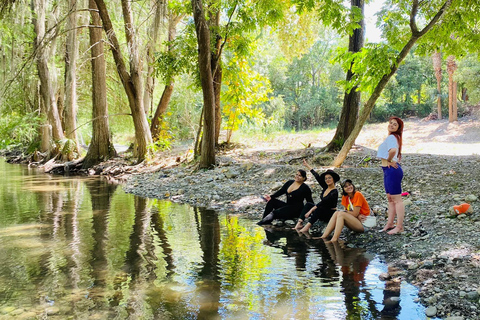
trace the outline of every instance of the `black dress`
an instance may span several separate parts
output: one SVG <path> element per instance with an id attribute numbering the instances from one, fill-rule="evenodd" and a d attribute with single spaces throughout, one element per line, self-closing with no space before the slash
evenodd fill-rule
<path id="1" fill-rule="evenodd" d="M 324 198 L 324 193 L 327 188 L 323 188 L 320 197 L 320 201 L 316 206 L 313 202 L 307 202 L 303 208 L 299 218 L 304 221 L 305 219 L 305 214 L 309 212 L 315 205 L 317 208 L 310 216 L 310 223 L 313 224 L 319 220 L 326 222 L 328 222 L 333 215 L 336 210 L 338 199 L 338 190 L 336 189 L 331 190 Z M 322 185 L 321 181 L 320 176 L 314 169 L 310 170 L 318 182 Z"/>
<path id="2" fill-rule="evenodd" d="M 271 195 L 271 200 L 267 202 L 267 204 L 263 216 L 263 218 L 273 211 L 273 219 L 296 219 L 302 211 L 304 204 L 304 199 L 308 202 L 313 202 L 311 190 L 309 186 L 304 183 L 297 189 L 288 194 L 288 188 L 293 184 L 294 180 L 290 180 L 284 184 L 280 190 Z M 276 198 L 286 193 L 287 200 L 286 202 L 276 199 Z"/>

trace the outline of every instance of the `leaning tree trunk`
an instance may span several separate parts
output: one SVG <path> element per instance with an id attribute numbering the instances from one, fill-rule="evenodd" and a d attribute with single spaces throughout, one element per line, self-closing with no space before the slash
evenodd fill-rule
<path id="1" fill-rule="evenodd" d="M 448 87 L 449 91 L 448 90 L 449 96 L 449 122 L 452 122 L 457 121 L 457 116 L 456 93 L 456 83 L 454 80 L 454 74 L 457 68 L 457 65 L 455 61 L 455 57 L 451 54 L 447 59 L 447 71 L 449 78 L 449 83 Z"/>
<path id="2" fill-rule="evenodd" d="M 382 77 L 368 100 L 365 104 L 361 112 L 358 120 L 352 132 L 345 142 L 337 157 L 333 161 L 332 165 L 338 167 L 343 163 L 353 145 L 376 102 L 380 95 L 391 78 L 395 74 L 398 69 L 398 67 L 410 51 L 416 42 L 430 30 L 436 24 L 446 11 L 453 0 L 446 0 L 440 9 L 428 24 L 419 32 L 415 19 L 419 4 L 417 0 L 415 0 L 411 10 L 410 19 L 411 37 L 405 45 L 390 67 L 390 72 Z"/>
<path id="3" fill-rule="evenodd" d="M 442 59 L 440 51 L 436 51 L 432 57 L 434 70 L 435 70 L 435 75 L 437 82 L 437 109 L 438 119 L 442 119 L 442 112 L 441 95 L 441 91 L 442 69 Z"/>
<path id="4" fill-rule="evenodd" d="M 172 77 L 166 81 L 169 81 L 165 86 L 160 100 L 154 115 L 152 119 L 150 128 L 152 137 L 155 142 L 158 138 L 159 134 L 162 129 L 160 124 L 165 113 L 167 109 L 173 93 L 174 87 L 174 78 Z M 168 39 L 169 43 L 175 40 L 177 31 L 176 28 L 177 24 L 182 20 L 182 16 L 173 16 L 173 14 L 169 14 Z M 172 50 L 172 46 L 170 44 L 167 50 L 170 51 Z"/>
<path id="5" fill-rule="evenodd" d="M 134 155 L 139 163 L 143 161 L 148 152 L 147 147 L 153 143 L 143 103 L 142 87 L 140 67 L 140 61 L 138 51 L 132 13 L 128 0 L 121 0 L 127 44 L 129 51 L 130 74 L 127 70 L 119 41 L 116 35 L 107 9 L 104 0 L 95 0 L 101 18 L 103 23 L 103 27 L 106 33 L 117 68 L 118 73 L 126 93 L 132 115 L 135 131 L 135 140 Z"/>
<path id="6" fill-rule="evenodd" d="M 77 85 L 76 76 L 76 63 L 78 55 L 77 27 L 77 0 L 69 0 L 69 10 L 67 20 L 67 33 L 65 57 L 65 96 L 64 115 L 66 137 L 70 139 L 74 142 L 74 148 L 70 151 L 68 156 L 69 160 L 72 160 L 74 151 L 79 156 L 79 151 L 76 127 L 77 105 L 77 96 L 76 89 Z"/>
<path id="7" fill-rule="evenodd" d="M 45 27 L 46 17 L 46 4 L 45 0 L 33 0 L 33 8 L 37 19 L 33 18 L 34 27 L 36 35 L 34 45 L 37 52 L 36 59 L 36 63 L 40 84 L 40 95 L 47 114 L 48 124 L 51 128 L 52 137 L 54 141 L 51 145 L 51 151 L 52 155 L 58 153 L 58 147 L 54 144 L 64 138 L 60 117 L 58 113 L 57 104 L 54 93 L 53 84 L 51 80 L 48 64 L 48 54 L 47 45 L 45 41 L 46 33 Z"/>
<path id="8" fill-rule="evenodd" d="M 202 0 L 191 0 L 196 30 L 198 47 L 198 60 L 204 105 L 204 121 L 201 154 L 199 168 L 209 168 L 215 164 L 215 101 L 211 63 L 210 40 L 210 33 L 204 14 L 203 5 Z"/>
<path id="9" fill-rule="evenodd" d="M 345 141 L 352 132 L 358 118 L 358 114 L 361 98 L 361 92 L 357 90 L 357 85 L 348 92 L 345 91 L 343 105 L 339 122 L 334 136 L 325 148 L 325 151 L 340 150 Z M 353 34 L 349 38 L 349 52 L 354 52 L 352 53 L 360 52 L 364 45 L 364 22 L 363 18 L 364 14 L 364 0 L 351 0 L 351 7 L 358 7 L 362 13 L 362 20 L 358 22 L 360 27 L 354 30 Z M 346 76 L 346 82 L 350 81 L 355 74 L 352 72 L 353 62 L 352 62 Z"/>
<path id="10" fill-rule="evenodd" d="M 91 17 L 91 21 L 89 30 L 91 51 L 92 77 L 92 106 L 93 110 L 92 139 L 86 156 L 83 163 L 83 168 L 89 168 L 96 164 L 115 156 L 116 154 L 112 141 L 110 139 L 108 115 L 106 76 L 106 66 L 104 52 L 104 46 L 102 37 L 101 20 L 94 0 L 89 0 L 89 6 Z"/>

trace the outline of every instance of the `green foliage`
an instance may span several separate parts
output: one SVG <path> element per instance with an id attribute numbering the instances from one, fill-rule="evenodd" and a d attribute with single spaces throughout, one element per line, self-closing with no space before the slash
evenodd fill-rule
<path id="1" fill-rule="evenodd" d="M 33 142 L 37 136 L 40 123 L 40 118 L 35 114 L 31 114 L 21 115 L 12 111 L 12 113 L 6 114 L 0 117 L 0 149 L 26 146 Z"/>
<path id="2" fill-rule="evenodd" d="M 253 71 L 247 61 L 244 59 L 234 56 L 229 62 L 228 66 L 224 70 L 224 84 L 227 88 L 223 92 L 222 96 L 223 106 L 222 108 L 223 114 L 226 117 L 225 128 L 229 131 L 227 140 L 228 142 L 233 131 L 237 130 L 240 124 L 247 119 L 251 119 L 261 124 L 265 120 L 265 115 L 259 105 L 268 100 L 268 95 L 271 91 L 268 79 Z"/>
<path id="3" fill-rule="evenodd" d="M 477 56 L 470 55 L 461 60 L 458 64 L 458 69 L 456 75 L 456 82 L 457 80 L 460 88 L 466 88 L 470 104 L 476 105 L 476 104 L 480 103 L 480 62 Z"/>

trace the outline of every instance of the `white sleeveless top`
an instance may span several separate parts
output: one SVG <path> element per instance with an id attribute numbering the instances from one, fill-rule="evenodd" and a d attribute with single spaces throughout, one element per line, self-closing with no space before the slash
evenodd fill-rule
<path id="1" fill-rule="evenodd" d="M 391 133 L 379 147 L 377 153 L 377 157 L 383 159 L 388 159 L 388 154 L 390 149 L 395 148 L 396 148 L 396 152 L 394 157 L 393 157 L 392 161 L 397 162 L 398 162 L 398 152 L 399 146 L 396 137 L 393 135 Z"/>

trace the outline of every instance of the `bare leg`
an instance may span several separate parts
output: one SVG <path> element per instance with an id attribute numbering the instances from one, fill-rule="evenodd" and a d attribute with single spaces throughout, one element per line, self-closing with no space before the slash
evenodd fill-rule
<path id="1" fill-rule="evenodd" d="M 331 240 L 332 242 L 338 241 L 338 240 L 340 236 L 344 225 L 348 227 L 350 229 L 356 232 L 364 232 L 364 228 L 362 224 L 359 219 L 347 212 L 340 212 L 340 213 L 341 214 L 337 215 L 337 218 L 334 235 Z"/>
<path id="2" fill-rule="evenodd" d="M 399 233 L 404 231 L 403 224 L 404 223 L 405 209 L 404 205 L 403 200 L 400 194 L 396 195 L 391 195 L 390 197 L 392 198 L 395 208 L 396 215 L 397 219 L 397 224 L 395 228 L 388 232 L 388 234 L 394 234 Z"/>
<path id="3" fill-rule="evenodd" d="M 396 213 L 396 207 L 393 199 L 391 195 L 389 194 L 387 194 L 388 202 L 388 218 L 387 223 L 382 230 L 384 232 L 385 232 L 395 227 L 394 222 L 395 217 Z"/>
<path id="4" fill-rule="evenodd" d="M 325 230 L 322 236 L 321 237 L 322 239 L 326 239 L 335 228 L 336 220 L 337 220 L 337 216 L 340 211 L 336 211 L 333 215 L 329 221 Z"/>
<path id="5" fill-rule="evenodd" d="M 299 219 L 297 222 L 296 226 L 293 228 L 292 229 L 298 230 L 302 228 L 303 224 L 303 220 Z"/>
<path id="6" fill-rule="evenodd" d="M 312 225 L 309 221 L 300 231 L 301 232 L 308 232 Z"/>

